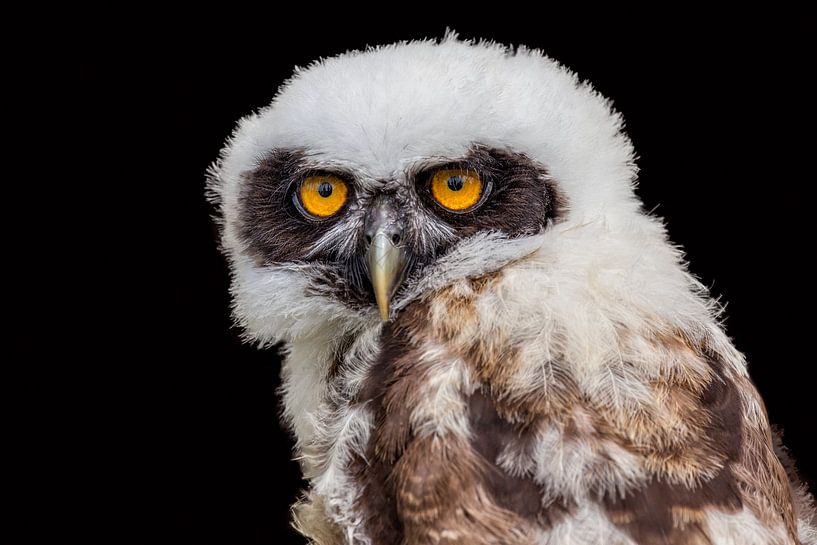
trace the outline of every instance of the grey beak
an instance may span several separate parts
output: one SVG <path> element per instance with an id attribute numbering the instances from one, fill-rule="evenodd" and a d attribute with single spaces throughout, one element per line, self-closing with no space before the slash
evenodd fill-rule
<path id="1" fill-rule="evenodd" d="M 403 279 L 408 259 L 407 255 L 402 246 L 402 229 L 401 214 L 386 200 L 381 200 L 372 207 L 367 215 L 364 228 L 366 239 L 369 245 L 366 252 L 366 260 L 369 278 L 371 282 L 382 321 L 388 321 L 390 316 L 390 301 Z"/>

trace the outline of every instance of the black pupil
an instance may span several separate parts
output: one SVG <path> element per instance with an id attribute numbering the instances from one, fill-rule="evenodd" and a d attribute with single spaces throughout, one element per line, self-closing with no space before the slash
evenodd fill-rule
<path id="1" fill-rule="evenodd" d="M 447 184 L 449 189 L 453 191 L 457 191 L 461 190 L 464 184 L 462 176 L 452 176 L 448 178 Z"/>
<path id="2" fill-rule="evenodd" d="M 325 181 L 320 183 L 317 189 L 318 192 L 321 197 L 326 198 L 331 195 L 333 191 L 333 187 L 331 183 Z"/>

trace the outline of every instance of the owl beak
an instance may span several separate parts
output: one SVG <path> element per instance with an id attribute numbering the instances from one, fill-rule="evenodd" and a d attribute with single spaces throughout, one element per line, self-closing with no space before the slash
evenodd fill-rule
<path id="1" fill-rule="evenodd" d="M 390 319 L 390 301 L 403 279 L 408 261 L 408 254 L 402 241 L 403 231 L 403 212 L 388 195 L 383 195 L 372 204 L 366 215 L 364 226 L 365 241 L 368 245 L 365 257 L 368 275 L 372 286 L 381 318 L 384 322 Z"/>
<path id="2" fill-rule="evenodd" d="M 369 276 L 374 292 L 382 321 L 388 321 L 390 316 L 390 301 L 401 281 L 404 273 L 407 260 L 405 252 L 394 242 L 394 235 L 388 233 L 386 229 L 378 229 L 372 238 L 366 256 Z"/>

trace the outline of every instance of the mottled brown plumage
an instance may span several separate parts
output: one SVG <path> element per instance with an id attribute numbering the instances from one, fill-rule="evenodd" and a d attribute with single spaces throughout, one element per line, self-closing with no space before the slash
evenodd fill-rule
<path id="1" fill-rule="evenodd" d="M 789 491 L 765 484 L 786 481 L 772 473 L 780 468 L 779 461 L 767 459 L 772 437 L 757 438 L 758 431 L 743 421 L 740 395 L 757 397 L 749 381 L 735 381 L 711 348 L 690 345 L 682 333 L 659 339 L 666 351 L 678 351 L 702 361 L 698 374 L 669 376 L 648 384 L 655 405 L 651 411 L 619 413 L 592 398 L 582 397 L 564 365 L 552 374 L 552 391 L 515 392 L 511 387 L 516 369 L 514 359 L 520 348 L 496 335 L 487 343 L 479 331 L 475 299 L 485 289 L 501 289 L 494 274 L 461 283 L 409 308 L 383 331 L 383 350 L 357 402 L 370 404 L 376 415 L 365 462 L 357 459 L 357 478 L 364 493 L 359 500 L 375 543 L 506 543 L 536 543 L 531 527 L 547 528 L 553 519 L 569 515 L 576 499 L 562 495 L 543 503 L 541 489 L 527 474 L 515 475 L 496 464 L 504 452 L 530 457 L 530 430 L 558 427 L 566 444 L 582 441 L 600 455 L 588 469 L 599 476 L 616 474 L 612 459 L 604 456 L 606 442 L 631 454 L 647 472 L 642 486 L 625 492 L 596 483 L 589 491 L 612 522 L 638 543 L 708 543 L 703 523 L 708 508 L 734 515 L 745 505 L 758 517 L 780 516 L 792 541 L 797 537 Z M 422 404 L 436 372 L 447 363 L 423 358 L 418 347 L 427 342 L 438 343 L 456 353 L 479 386 L 461 384 L 462 409 L 470 422 L 470 438 L 449 433 L 424 435 L 422 419 L 412 419 L 412 408 Z M 744 434 L 754 438 L 760 444 L 744 445 Z M 456 328 L 434 322 L 436 316 L 447 323 L 453 318 Z M 761 495 L 753 501 L 746 491 Z M 441 304 L 447 311 L 431 310 Z M 438 536 L 443 527 L 449 532 Z"/>

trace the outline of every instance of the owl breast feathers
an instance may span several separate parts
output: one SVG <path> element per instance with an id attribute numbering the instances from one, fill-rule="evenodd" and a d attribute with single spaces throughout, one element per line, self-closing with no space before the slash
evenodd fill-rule
<path id="1" fill-rule="evenodd" d="M 235 317 L 251 340 L 264 347 L 283 342 L 283 409 L 309 487 L 294 509 L 296 527 L 317 544 L 509 544 L 685 544 L 817 544 L 812 500 L 771 432 L 764 406 L 746 371 L 746 363 L 719 326 L 717 306 L 687 270 L 680 251 L 668 241 L 660 220 L 644 212 L 633 192 L 636 176 L 633 149 L 611 104 L 565 68 L 534 51 L 463 42 L 450 35 L 441 41 L 412 42 L 342 55 L 297 71 L 268 107 L 242 120 L 210 173 L 209 192 L 219 209 L 223 248 L 231 267 Z"/>

